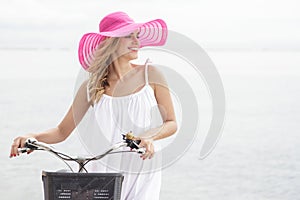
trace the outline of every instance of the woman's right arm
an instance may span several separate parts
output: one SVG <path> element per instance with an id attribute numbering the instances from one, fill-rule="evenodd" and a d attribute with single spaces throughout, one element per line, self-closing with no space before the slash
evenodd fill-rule
<path id="1" fill-rule="evenodd" d="M 72 132 L 83 117 L 92 103 L 88 101 L 87 94 L 87 80 L 81 86 L 78 91 L 72 104 L 67 113 L 57 127 L 51 129 L 40 133 L 34 133 L 21 136 L 15 138 L 11 147 L 10 157 L 13 157 L 19 155 L 17 148 L 24 147 L 26 139 L 30 138 L 34 138 L 42 142 L 51 144 L 60 142 L 65 140 Z"/>

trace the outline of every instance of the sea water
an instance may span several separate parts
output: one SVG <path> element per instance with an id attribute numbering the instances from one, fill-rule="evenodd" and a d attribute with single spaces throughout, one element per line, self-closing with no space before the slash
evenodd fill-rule
<path id="1" fill-rule="evenodd" d="M 300 52 L 260 51 L 207 51 L 216 66 L 223 82 L 226 98 L 226 119 L 222 135 L 212 153 L 204 159 L 199 159 L 202 141 L 200 136 L 196 137 L 192 144 L 180 158 L 169 166 L 163 169 L 163 175 L 161 193 L 161 199 L 183 199 L 222 200 L 227 199 L 234 200 L 258 199 L 287 200 L 300 198 L 300 137 L 299 133 L 300 105 Z M 43 189 L 41 177 L 41 170 L 57 170 L 66 167 L 62 162 L 45 152 L 34 152 L 30 156 L 22 155 L 17 158 L 9 159 L 10 145 L 15 137 L 26 133 L 43 131 L 56 126 L 66 113 L 72 102 L 76 78 L 80 67 L 77 61 L 76 52 L 69 50 L 37 49 L 1 49 L 0 54 L 1 61 L 0 74 L 0 152 L 1 179 L 0 183 L 1 199 L 17 200 L 22 199 L 38 200 L 43 199 Z M 75 154 L 82 148 L 76 130 L 65 142 L 55 145 L 57 149 Z"/>

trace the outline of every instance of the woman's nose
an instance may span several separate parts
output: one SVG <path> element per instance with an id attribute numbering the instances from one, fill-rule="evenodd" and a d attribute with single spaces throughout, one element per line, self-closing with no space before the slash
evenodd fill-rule
<path id="1" fill-rule="evenodd" d="M 138 43 L 139 43 L 139 39 L 138 36 L 134 35 L 132 37 L 133 42 Z"/>

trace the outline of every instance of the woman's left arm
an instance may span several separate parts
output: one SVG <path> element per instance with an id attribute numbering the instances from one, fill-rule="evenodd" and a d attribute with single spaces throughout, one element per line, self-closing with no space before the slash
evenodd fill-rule
<path id="1" fill-rule="evenodd" d="M 149 66 L 149 79 L 150 85 L 154 88 L 154 92 L 157 103 L 162 117 L 163 123 L 160 127 L 153 129 L 150 130 L 149 134 L 153 140 L 157 140 L 165 138 L 170 136 L 174 134 L 177 130 L 176 116 L 175 115 L 173 104 L 168 86 L 167 82 L 165 78 L 161 72 L 156 68 L 152 66 Z"/>
<path id="2" fill-rule="evenodd" d="M 162 73 L 156 68 L 152 66 L 149 66 L 149 80 L 150 84 L 154 90 L 155 97 L 163 120 L 163 124 L 157 128 L 151 129 L 144 134 L 140 137 L 142 141 L 141 146 L 145 147 L 147 153 L 141 157 L 144 159 L 153 157 L 154 151 L 152 141 L 162 139 L 173 135 L 177 131 L 177 127 L 176 118 L 174 110 L 173 104 L 168 86 L 166 81 Z"/>

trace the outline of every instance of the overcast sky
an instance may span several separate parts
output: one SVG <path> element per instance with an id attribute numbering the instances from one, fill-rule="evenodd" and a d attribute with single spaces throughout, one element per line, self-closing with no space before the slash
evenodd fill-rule
<path id="1" fill-rule="evenodd" d="M 300 49 L 300 4 L 298 0 L 251 0 L 246 1 L 238 0 L 171 0 L 68 0 L 0 0 L 0 48 L 28 47 L 57 48 L 72 48 L 77 46 L 79 40 L 82 35 L 87 32 L 96 32 L 98 28 L 98 24 L 101 18 L 107 14 L 114 11 L 125 11 L 138 22 L 148 21 L 155 18 L 161 18 L 166 21 L 170 30 L 176 31 L 189 37 L 203 46 L 221 48 L 227 47 L 264 48 L 291 49 L 296 48 Z"/>

